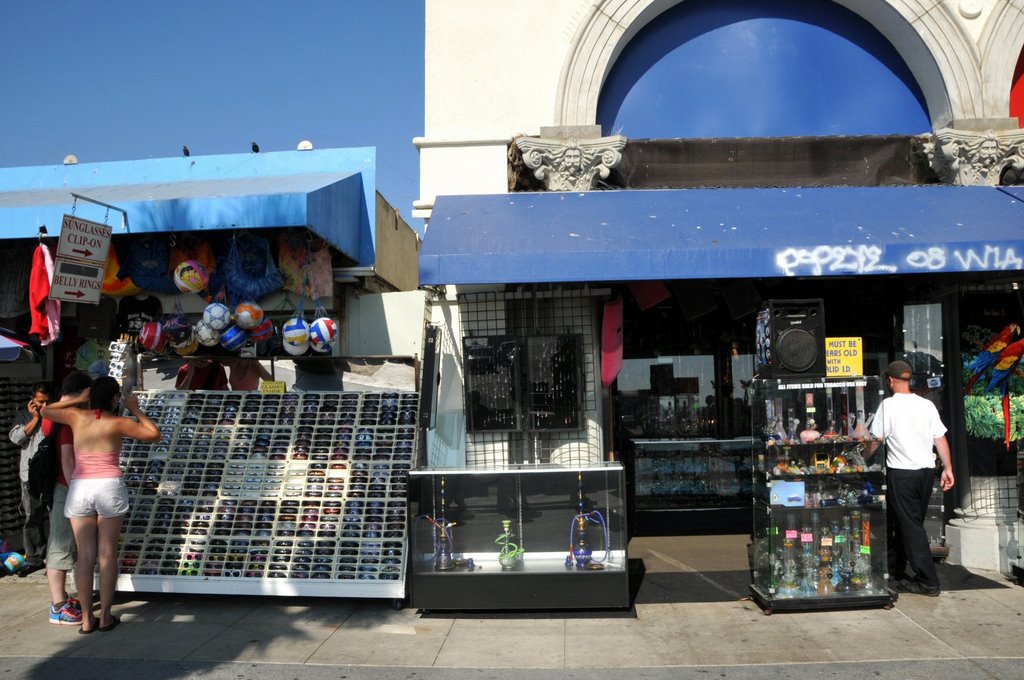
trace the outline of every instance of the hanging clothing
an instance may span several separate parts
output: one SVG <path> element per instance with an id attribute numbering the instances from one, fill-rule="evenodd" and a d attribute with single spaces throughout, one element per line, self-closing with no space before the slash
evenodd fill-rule
<path id="1" fill-rule="evenodd" d="M 117 323 L 120 333 L 137 336 L 146 322 L 158 320 L 163 313 L 161 301 L 154 296 L 147 296 L 143 298 L 135 297 L 125 297 L 120 301 L 117 314 Z"/>
<path id="2" fill-rule="evenodd" d="M 117 302 L 112 298 L 103 296 L 96 305 L 80 303 L 76 304 L 76 315 L 78 326 L 78 336 L 85 338 L 94 338 L 102 340 L 112 340 L 118 337 L 117 315 L 118 309 Z"/>
<path id="3" fill-rule="evenodd" d="M 33 258 L 28 248 L 17 247 L 4 250 L 0 253 L 0 257 L 4 263 L 4 267 L 0 269 L 0 318 L 9 318 L 16 317 L 24 313 L 28 297 L 28 290 Z"/>
<path id="4" fill-rule="evenodd" d="M 54 262 L 49 247 L 39 243 L 33 255 L 29 286 L 29 297 L 31 320 L 30 334 L 39 337 L 41 345 L 49 345 L 56 341 L 60 333 L 61 301 L 49 299 L 54 268 Z"/>

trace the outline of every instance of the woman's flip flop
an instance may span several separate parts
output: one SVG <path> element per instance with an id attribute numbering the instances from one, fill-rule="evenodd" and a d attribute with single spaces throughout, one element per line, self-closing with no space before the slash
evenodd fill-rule
<path id="1" fill-rule="evenodd" d="M 120 623 L 120 619 L 115 616 L 111 616 L 112 622 L 107 626 L 101 626 L 96 629 L 102 632 L 107 632 L 113 629 Z"/>

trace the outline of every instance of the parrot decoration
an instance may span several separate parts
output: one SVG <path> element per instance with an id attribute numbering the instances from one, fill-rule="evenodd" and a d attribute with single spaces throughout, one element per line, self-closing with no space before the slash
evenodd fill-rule
<path id="1" fill-rule="evenodd" d="M 1021 331 L 1020 326 L 1011 322 L 998 334 L 987 343 L 967 367 L 969 373 L 963 392 L 965 396 L 969 395 L 972 388 L 982 375 L 1000 359 L 1001 353 Z"/>
<path id="2" fill-rule="evenodd" d="M 1024 339 L 1006 345 L 999 353 L 994 363 L 992 374 L 985 389 L 987 393 L 999 387 L 1001 391 L 1005 432 L 1005 442 L 1007 450 L 1010 451 L 1011 421 L 1009 391 L 1009 380 L 1019 364 L 1024 353 Z"/>

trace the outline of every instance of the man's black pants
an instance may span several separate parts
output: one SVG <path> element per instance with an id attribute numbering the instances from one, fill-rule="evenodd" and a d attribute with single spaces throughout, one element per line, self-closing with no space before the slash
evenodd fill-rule
<path id="1" fill-rule="evenodd" d="M 933 488 L 935 471 L 930 468 L 911 470 L 888 468 L 886 500 L 887 504 L 888 564 L 890 578 L 897 579 L 906 578 L 906 568 L 908 563 L 916 575 L 915 579 L 928 588 L 939 588 L 939 583 L 924 522 Z"/>
<path id="2" fill-rule="evenodd" d="M 22 509 L 25 516 L 23 528 L 24 551 L 27 565 L 32 568 L 41 568 L 45 562 L 49 530 L 49 510 L 46 504 L 38 498 L 34 498 L 29 494 L 27 484 L 22 482 Z"/>

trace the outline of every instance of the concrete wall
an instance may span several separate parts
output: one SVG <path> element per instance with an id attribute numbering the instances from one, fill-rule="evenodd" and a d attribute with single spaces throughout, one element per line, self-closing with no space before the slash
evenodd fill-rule
<path id="1" fill-rule="evenodd" d="M 389 204 L 378 192 L 376 198 L 376 256 L 375 269 L 378 276 L 399 291 L 413 291 L 419 286 L 418 271 L 418 261 L 420 242 L 419 236 L 401 217 L 398 211 Z"/>
<path id="2" fill-rule="evenodd" d="M 415 139 L 421 158 L 421 186 L 414 217 L 428 218 L 435 196 L 445 194 L 503 193 L 506 189 L 504 145 L 516 135 L 537 135 L 541 126 L 594 124 L 601 84 L 622 48 L 638 31 L 679 0 L 523 0 L 511 3 L 494 0 L 426 0 L 425 117 L 424 137 Z M 863 17 L 894 45 L 908 65 L 925 94 L 934 128 L 976 119 L 997 124 L 1008 121 L 1010 88 L 1014 65 L 1024 43 L 1024 0 L 950 0 L 926 4 L 913 0 L 837 0 L 839 4 Z"/>

